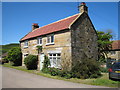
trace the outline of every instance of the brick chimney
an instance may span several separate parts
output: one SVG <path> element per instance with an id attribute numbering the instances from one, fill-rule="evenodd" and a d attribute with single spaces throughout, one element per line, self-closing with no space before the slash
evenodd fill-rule
<path id="1" fill-rule="evenodd" d="M 85 2 L 81 2 L 80 6 L 78 6 L 80 14 L 81 13 L 85 12 L 88 13 L 88 7 L 87 7 Z"/>
<path id="2" fill-rule="evenodd" d="M 37 28 L 39 28 L 39 27 L 38 23 L 33 23 L 32 26 L 32 31 Z"/>

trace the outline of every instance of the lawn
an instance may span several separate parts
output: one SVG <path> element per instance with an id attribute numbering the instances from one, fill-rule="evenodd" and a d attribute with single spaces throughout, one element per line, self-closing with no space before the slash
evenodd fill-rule
<path id="1" fill-rule="evenodd" d="M 118 87 L 120 85 L 120 81 L 113 81 L 108 79 L 108 73 L 102 73 L 102 77 L 95 79 L 79 79 L 75 78 L 67 79 L 61 77 L 55 76 L 51 76 L 50 74 L 46 74 L 41 72 L 38 70 L 28 70 L 24 67 L 20 66 L 11 66 L 10 64 L 6 63 L 3 65 L 1 66 L 12 68 L 23 71 L 36 74 L 37 75 L 39 75 L 51 78 L 56 79 L 68 81 L 78 83 L 92 85 L 104 86 L 109 87 Z"/>

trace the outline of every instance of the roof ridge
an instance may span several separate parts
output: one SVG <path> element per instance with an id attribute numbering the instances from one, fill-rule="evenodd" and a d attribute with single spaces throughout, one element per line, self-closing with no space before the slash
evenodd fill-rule
<path id="1" fill-rule="evenodd" d="M 69 29 L 73 23 L 80 17 L 82 13 L 79 13 L 75 20 L 69 25 Z"/>
<path id="2" fill-rule="evenodd" d="M 79 15 L 81 13 L 76 13 L 78 14 L 75 14 L 71 16 L 69 16 L 65 18 L 61 19 L 49 24 L 43 26 L 34 30 L 33 32 L 39 29 L 52 24 L 59 22 L 63 20 L 65 20 L 76 15 Z"/>

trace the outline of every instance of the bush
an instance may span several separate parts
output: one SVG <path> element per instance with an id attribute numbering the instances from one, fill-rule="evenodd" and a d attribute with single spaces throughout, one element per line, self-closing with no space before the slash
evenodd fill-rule
<path id="1" fill-rule="evenodd" d="M 37 69 L 38 61 L 38 60 L 37 56 L 33 55 L 28 55 L 24 60 L 24 64 L 25 64 L 28 70 L 32 70 Z"/>
<path id="2" fill-rule="evenodd" d="M 5 62 L 6 61 L 0 60 L 0 64 L 4 64 Z"/>
<path id="3" fill-rule="evenodd" d="M 2 60 L 6 63 L 10 62 L 9 61 L 9 60 L 8 56 L 5 56 Z"/>
<path id="4" fill-rule="evenodd" d="M 62 77 L 66 78 L 67 79 L 73 78 L 72 77 L 72 76 L 71 72 L 65 71 L 63 70 L 59 72 L 59 76 Z"/>
<path id="5" fill-rule="evenodd" d="M 50 71 L 49 68 L 43 68 L 42 71 L 43 73 L 47 73 L 50 74 L 49 71 Z"/>
<path id="6" fill-rule="evenodd" d="M 49 65 L 50 67 L 50 61 L 46 55 L 45 56 L 44 55 L 45 59 L 43 63 L 43 69 L 48 68 Z"/>
<path id="7" fill-rule="evenodd" d="M 77 62 L 75 66 L 73 67 L 71 71 L 67 71 L 61 70 L 54 68 L 47 67 L 50 66 L 50 62 L 47 56 L 45 56 L 44 64 L 43 67 L 42 72 L 47 73 L 53 76 L 58 76 L 66 78 L 66 79 L 75 78 L 85 79 L 90 78 L 96 78 L 100 76 L 101 76 L 100 70 L 99 66 L 96 61 L 92 60 L 85 60 L 81 62 Z"/>
<path id="8" fill-rule="evenodd" d="M 16 66 L 21 66 L 22 64 L 22 53 L 20 48 L 18 47 L 14 47 L 8 51 L 8 53 L 7 60 L 8 60 L 14 64 L 11 65 Z"/>
<path id="9" fill-rule="evenodd" d="M 101 67 L 100 70 L 102 73 L 108 73 L 108 68 Z"/>
<path id="10" fill-rule="evenodd" d="M 72 71 L 72 77 L 81 78 L 81 79 L 85 79 L 93 77 L 94 74 L 94 77 L 98 77 L 101 76 L 100 70 L 99 66 L 96 61 L 92 60 L 86 60 L 88 59 L 84 60 L 80 62 L 76 62 L 76 65 L 72 68 L 71 73 Z"/>
<path id="11" fill-rule="evenodd" d="M 50 72 L 51 76 L 54 76 L 59 75 L 60 70 L 59 70 L 55 68 L 49 68 L 49 74 Z"/>

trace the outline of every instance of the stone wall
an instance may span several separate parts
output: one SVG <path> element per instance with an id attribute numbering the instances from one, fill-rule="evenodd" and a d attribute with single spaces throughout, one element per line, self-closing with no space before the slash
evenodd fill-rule
<path id="1" fill-rule="evenodd" d="M 42 47 L 43 48 L 42 53 L 45 53 L 43 54 L 48 55 L 49 52 L 54 52 L 52 53 L 57 52 L 61 52 L 61 65 L 63 69 L 70 69 L 71 65 L 71 39 L 70 35 L 71 37 L 71 32 L 68 30 L 63 30 L 65 31 L 61 31 L 60 33 L 54 33 L 54 44 L 52 45 L 46 45 L 47 36 L 43 36 L 42 39 L 43 42 Z M 24 65 L 24 54 L 28 54 L 27 53 L 29 54 L 38 55 L 38 52 L 36 47 L 37 45 L 37 38 L 35 38 L 27 41 L 29 42 L 28 47 L 29 48 L 24 48 L 24 42 L 21 42 L 21 47 L 23 55 L 23 64 L 21 65 Z"/>
<path id="2" fill-rule="evenodd" d="M 72 25 L 71 30 L 71 36 L 72 52 L 72 66 L 75 66 L 76 64 L 77 63 L 87 59 L 88 60 L 96 60 L 98 59 L 98 55 L 97 42 L 97 35 L 95 30 L 87 14 L 85 13 L 83 13 L 77 21 Z"/>

